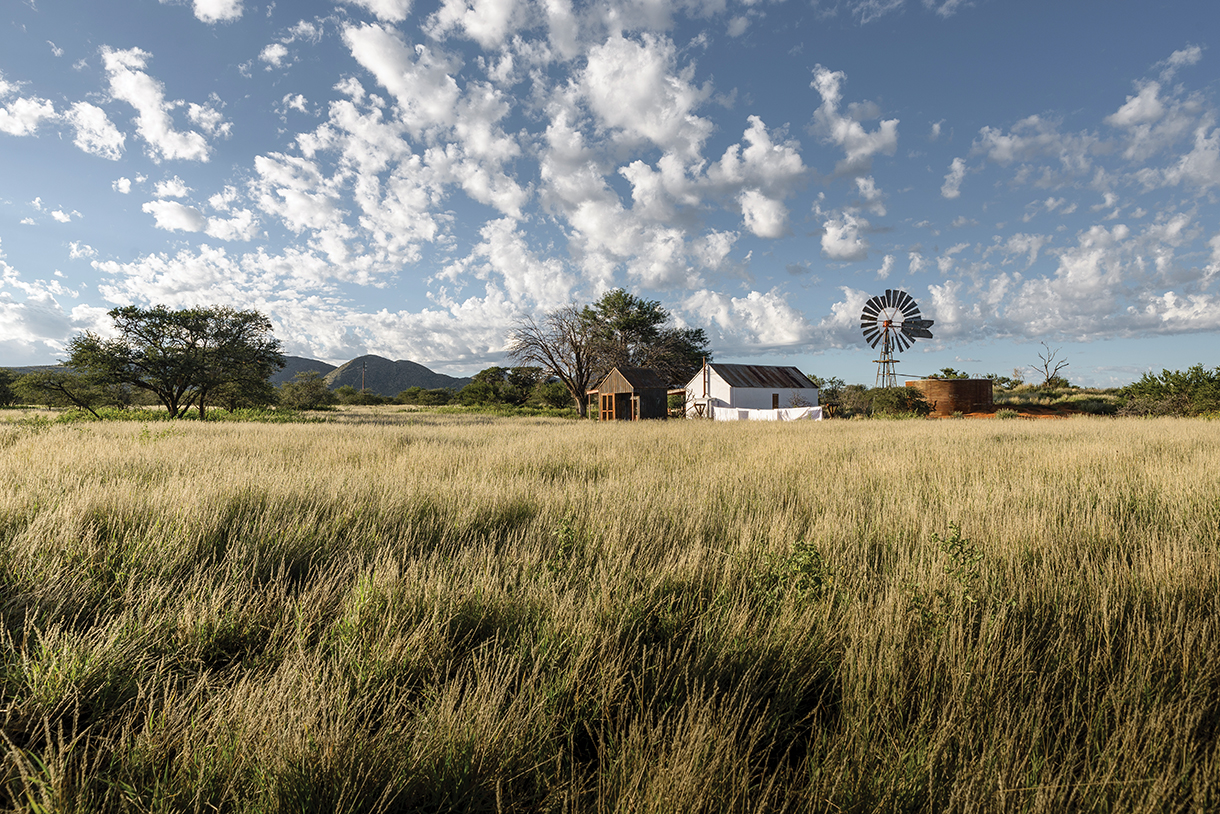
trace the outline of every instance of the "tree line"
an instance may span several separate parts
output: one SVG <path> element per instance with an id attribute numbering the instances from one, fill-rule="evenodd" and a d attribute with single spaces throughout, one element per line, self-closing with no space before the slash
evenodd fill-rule
<path id="1" fill-rule="evenodd" d="M 586 410 L 585 394 L 589 386 L 614 367 L 649 367 L 673 385 L 684 385 L 709 355 L 704 330 L 671 325 L 671 315 L 659 304 L 616 288 L 588 306 L 573 305 L 519 322 L 510 335 L 508 351 L 518 366 L 486 368 L 461 390 L 410 388 L 392 398 L 346 386 L 331 390 L 319 372 L 306 372 L 277 388 L 268 380 L 286 364 L 279 340 L 274 337 L 270 320 L 257 311 L 215 306 L 174 310 L 160 304 L 150 308 L 127 306 L 109 310 L 115 333 L 107 337 L 88 330 L 68 341 L 68 357 L 59 368 L 18 376 L 0 370 L 0 403 L 22 402 L 76 407 L 98 416 L 97 407 L 159 404 L 175 419 L 194 409 L 204 419 L 209 408 L 236 409 L 280 404 L 291 409 L 319 409 L 335 404 L 401 403 L 573 407 L 583 416 Z"/>

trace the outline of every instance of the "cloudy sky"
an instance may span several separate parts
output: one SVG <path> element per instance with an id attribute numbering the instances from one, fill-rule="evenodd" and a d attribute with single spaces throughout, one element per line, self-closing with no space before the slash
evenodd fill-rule
<path id="1" fill-rule="evenodd" d="M 114 306 L 226 304 L 268 313 L 287 352 L 339 363 L 364 352 L 417 361 L 446 373 L 469 373 L 502 361 L 506 333 L 516 320 L 621 286 L 667 307 L 681 324 L 706 328 L 721 361 L 794 364 L 809 372 L 872 384 L 876 369 L 858 328 L 862 302 L 890 287 L 908 291 L 935 323 L 933 334 L 900 357 L 900 370 L 920 375 L 946 367 L 1008 375 L 1057 347 L 1073 382 L 1106 386 L 1130 382 L 1146 370 L 1220 364 L 1220 39 L 1220 16 L 1210 0 L 506 0 L 8 0 L 0 48 L 0 365 L 58 362 L 67 339 L 83 330 L 105 331 Z"/>

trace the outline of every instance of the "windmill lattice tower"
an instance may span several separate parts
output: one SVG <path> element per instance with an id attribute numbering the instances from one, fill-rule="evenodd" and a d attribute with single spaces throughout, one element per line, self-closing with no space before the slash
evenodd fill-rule
<path id="1" fill-rule="evenodd" d="M 904 351 L 918 338 L 932 338 L 932 333 L 928 329 L 934 324 L 933 320 L 922 319 L 918 306 L 910 295 L 903 291 L 887 289 L 884 295 L 871 297 L 865 304 L 861 316 L 861 328 L 865 338 L 874 348 L 881 344 L 880 358 L 875 360 L 878 365 L 876 387 L 897 387 L 894 351 Z"/>

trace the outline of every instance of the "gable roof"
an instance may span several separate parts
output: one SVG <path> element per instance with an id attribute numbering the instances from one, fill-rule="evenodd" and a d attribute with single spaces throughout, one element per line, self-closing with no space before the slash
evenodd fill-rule
<path id="1" fill-rule="evenodd" d="M 601 389 L 602 385 L 617 372 L 627 384 L 637 391 L 653 389 L 668 389 L 667 383 L 663 381 L 657 373 L 651 369 L 634 367 L 616 367 L 606 374 L 599 383 L 597 389 Z"/>
<path id="2" fill-rule="evenodd" d="M 816 389 L 815 385 L 794 366 L 774 366 L 710 363 L 709 367 L 713 370 L 729 385 L 736 388 L 767 388 Z"/>

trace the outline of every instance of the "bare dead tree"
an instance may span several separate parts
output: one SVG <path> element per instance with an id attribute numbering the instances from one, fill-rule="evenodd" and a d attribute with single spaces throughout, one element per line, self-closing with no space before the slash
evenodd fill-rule
<path id="1" fill-rule="evenodd" d="M 523 317 L 509 333 L 508 354 L 524 366 L 530 365 L 539 367 L 562 382 L 571 395 L 581 416 L 586 416 L 587 405 L 585 396 L 594 373 L 593 324 L 582 315 L 582 308 L 573 304 L 547 313 L 538 321 L 532 316 Z"/>
<path id="2" fill-rule="evenodd" d="M 1069 366 L 1068 362 L 1057 358 L 1060 348 L 1051 349 L 1045 342 L 1041 342 L 1046 352 L 1038 354 L 1040 364 L 1037 369 L 1043 374 L 1044 378 L 1043 386 L 1050 385 L 1054 379 L 1064 379 L 1059 374 L 1064 369 Z"/>

